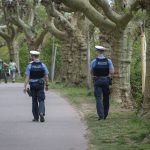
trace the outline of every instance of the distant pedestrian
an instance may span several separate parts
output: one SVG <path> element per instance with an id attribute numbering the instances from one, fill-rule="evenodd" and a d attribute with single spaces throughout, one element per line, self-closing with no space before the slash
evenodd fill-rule
<path id="1" fill-rule="evenodd" d="M 110 88 L 109 90 L 110 79 L 109 75 L 113 74 L 114 72 L 114 67 L 111 60 L 106 58 L 104 55 L 104 50 L 105 52 L 106 48 L 101 46 L 95 46 L 96 50 L 96 59 L 94 59 L 91 63 L 90 67 L 91 69 L 91 73 L 93 77 L 94 85 L 94 94 L 96 99 L 96 103 L 97 113 L 99 117 L 99 120 L 106 119 L 108 115 L 109 109 L 109 102 Z"/>
<path id="2" fill-rule="evenodd" d="M 32 60 L 28 66 L 27 67 L 25 74 L 26 75 L 24 87 L 24 91 L 25 93 L 27 92 L 31 94 L 28 94 L 32 96 L 32 109 L 33 117 L 34 117 L 32 121 L 36 122 L 39 121 L 39 116 L 41 122 L 44 122 L 45 120 L 44 115 L 45 117 L 45 96 L 44 87 L 47 92 L 48 88 L 48 75 L 49 73 L 47 68 L 45 64 L 41 63 L 39 59 L 40 52 L 36 51 L 30 51 L 31 56 Z M 31 92 L 28 91 L 27 84 L 29 83 Z"/>
<path id="3" fill-rule="evenodd" d="M 3 62 L 0 58 L 0 76 L 2 74 L 3 66 Z"/>
<path id="4" fill-rule="evenodd" d="M 11 59 L 9 65 L 9 71 L 12 82 L 14 83 L 16 79 L 16 73 L 17 67 L 15 62 Z"/>

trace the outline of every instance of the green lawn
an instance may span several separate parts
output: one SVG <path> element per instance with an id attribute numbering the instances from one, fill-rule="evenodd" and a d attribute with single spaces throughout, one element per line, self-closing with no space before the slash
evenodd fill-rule
<path id="1" fill-rule="evenodd" d="M 67 87 L 65 85 L 61 84 L 50 84 L 50 89 L 55 89 L 55 90 L 60 92 L 62 96 L 65 96 L 71 104 L 77 108 L 87 124 L 89 132 L 88 131 L 89 145 L 89 150 L 150 150 L 150 121 L 147 121 L 137 117 L 135 113 L 125 109 L 121 108 L 121 105 L 119 105 L 113 102 L 111 102 L 111 108 L 109 116 L 107 120 L 103 121 L 98 121 L 97 118 L 95 107 L 95 100 L 93 96 L 92 91 L 89 91 L 83 88 Z"/>

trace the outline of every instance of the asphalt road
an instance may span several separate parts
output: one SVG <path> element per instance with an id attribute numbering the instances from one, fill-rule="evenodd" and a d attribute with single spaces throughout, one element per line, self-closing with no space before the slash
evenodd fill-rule
<path id="1" fill-rule="evenodd" d="M 23 84 L 14 83 L 16 84 L 8 83 L 9 84 L 0 83 L 0 150 L 87 150 L 87 141 L 85 137 L 86 129 L 80 118 L 78 114 L 65 100 L 55 93 L 50 91 L 46 92 L 46 122 L 42 123 L 38 122 L 39 123 L 32 122 L 31 104 L 31 100 L 28 96 L 23 93 Z"/>

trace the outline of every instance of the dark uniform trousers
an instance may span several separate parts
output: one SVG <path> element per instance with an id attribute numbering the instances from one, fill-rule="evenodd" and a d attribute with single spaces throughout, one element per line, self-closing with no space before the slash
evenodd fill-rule
<path id="1" fill-rule="evenodd" d="M 45 114 L 45 101 L 44 103 L 45 99 L 44 86 L 44 82 L 42 83 L 35 82 L 31 82 L 30 85 L 31 92 L 32 96 L 32 111 L 34 118 L 38 120 L 39 119 L 39 115 L 41 112 L 44 116 Z"/>
<path id="2" fill-rule="evenodd" d="M 96 103 L 97 113 L 100 119 L 106 119 L 107 115 L 108 117 L 109 105 L 109 96 L 110 92 L 109 85 L 109 78 L 107 77 L 96 77 L 94 80 L 94 94 L 96 99 Z"/>

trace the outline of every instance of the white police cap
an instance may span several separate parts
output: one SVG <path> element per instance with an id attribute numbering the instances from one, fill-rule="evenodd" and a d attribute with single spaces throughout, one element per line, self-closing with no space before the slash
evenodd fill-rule
<path id="1" fill-rule="evenodd" d="M 32 50 L 31 52 L 30 50 L 30 54 L 33 55 L 40 55 L 40 52 Z"/>
<path id="2" fill-rule="evenodd" d="M 104 48 L 106 47 L 96 45 L 96 47 L 95 45 L 96 50 L 106 50 L 108 48 Z"/>

